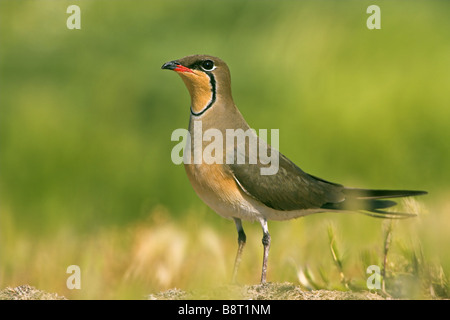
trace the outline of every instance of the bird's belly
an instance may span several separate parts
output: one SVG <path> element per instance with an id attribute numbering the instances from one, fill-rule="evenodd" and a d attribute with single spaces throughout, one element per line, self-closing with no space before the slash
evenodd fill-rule
<path id="1" fill-rule="evenodd" d="M 223 170 L 222 164 L 185 164 L 185 169 L 190 182 L 198 196 L 212 209 L 217 213 L 223 217 L 228 218 L 236 217 L 245 220 L 258 220 L 262 217 L 261 213 L 241 190 L 234 179 L 232 175 Z"/>

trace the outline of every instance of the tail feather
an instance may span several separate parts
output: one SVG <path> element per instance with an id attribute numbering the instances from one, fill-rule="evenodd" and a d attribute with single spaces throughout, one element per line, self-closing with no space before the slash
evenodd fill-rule
<path id="1" fill-rule="evenodd" d="M 341 202 L 335 203 L 327 203 L 321 207 L 325 209 L 342 210 L 370 210 L 383 209 L 391 207 L 397 204 L 395 201 L 386 200 L 366 199 L 350 198 L 346 198 L 346 200 Z"/>
<path id="2" fill-rule="evenodd" d="M 365 215 L 377 218 L 386 219 L 404 219 L 414 217 L 418 215 L 414 213 L 393 212 L 378 210 L 374 210 L 370 211 L 361 211 L 359 212 Z"/>
<path id="3" fill-rule="evenodd" d="M 416 216 L 414 213 L 408 213 L 394 212 L 379 210 L 392 207 L 398 204 L 394 201 L 388 200 L 379 200 L 382 199 L 395 198 L 413 196 L 426 195 L 427 191 L 405 190 L 378 190 L 366 189 L 350 188 L 344 187 L 343 192 L 345 195 L 345 200 L 338 203 L 327 203 L 321 208 L 346 211 L 357 211 L 372 217 L 394 219 L 401 219 Z"/>
<path id="4" fill-rule="evenodd" d="M 345 187 L 343 191 L 345 195 L 352 198 L 361 199 L 381 199 L 392 198 L 412 196 L 416 196 L 428 194 L 426 191 L 408 190 L 387 190 L 365 189 L 351 188 Z"/>

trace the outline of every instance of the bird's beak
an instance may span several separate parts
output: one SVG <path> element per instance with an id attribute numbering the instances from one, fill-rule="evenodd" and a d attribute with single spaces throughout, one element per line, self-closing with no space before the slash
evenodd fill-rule
<path id="1" fill-rule="evenodd" d="M 194 73 L 191 69 L 186 67 L 182 65 L 176 61 L 171 61 L 164 63 L 161 69 L 164 69 L 173 70 L 177 72 L 187 72 Z"/>

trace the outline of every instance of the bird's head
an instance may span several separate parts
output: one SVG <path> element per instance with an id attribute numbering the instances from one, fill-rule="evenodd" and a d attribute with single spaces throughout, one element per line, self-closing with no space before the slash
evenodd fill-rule
<path id="1" fill-rule="evenodd" d="M 232 99 L 231 94 L 231 85 L 230 72 L 226 63 L 219 58 L 207 55 L 192 55 L 180 59 L 167 62 L 161 68 L 176 71 L 181 77 L 189 91 L 191 98 L 191 112 L 195 115 L 200 115 L 213 106 L 215 102 L 219 100 Z"/>

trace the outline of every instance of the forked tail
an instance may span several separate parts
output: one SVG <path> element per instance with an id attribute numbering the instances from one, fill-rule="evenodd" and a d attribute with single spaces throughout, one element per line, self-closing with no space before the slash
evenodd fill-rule
<path id="1" fill-rule="evenodd" d="M 385 190 L 363 189 L 344 187 L 343 192 L 346 196 L 345 201 L 337 203 L 328 203 L 322 207 L 328 209 L 351 211 L 357 211 L 369 216 L 381 218 L 388 218 L 392 219 L 407 218 L 415 216 L 417 215 L 414 213 L 407 213 L 387 211 L 382 210 L 396 205 L 397 203 L 391 200 L 383 200 L 386 199 L 397 198 L 424 195 L 428 193 L 426 191 L 408 190 Z"/>

